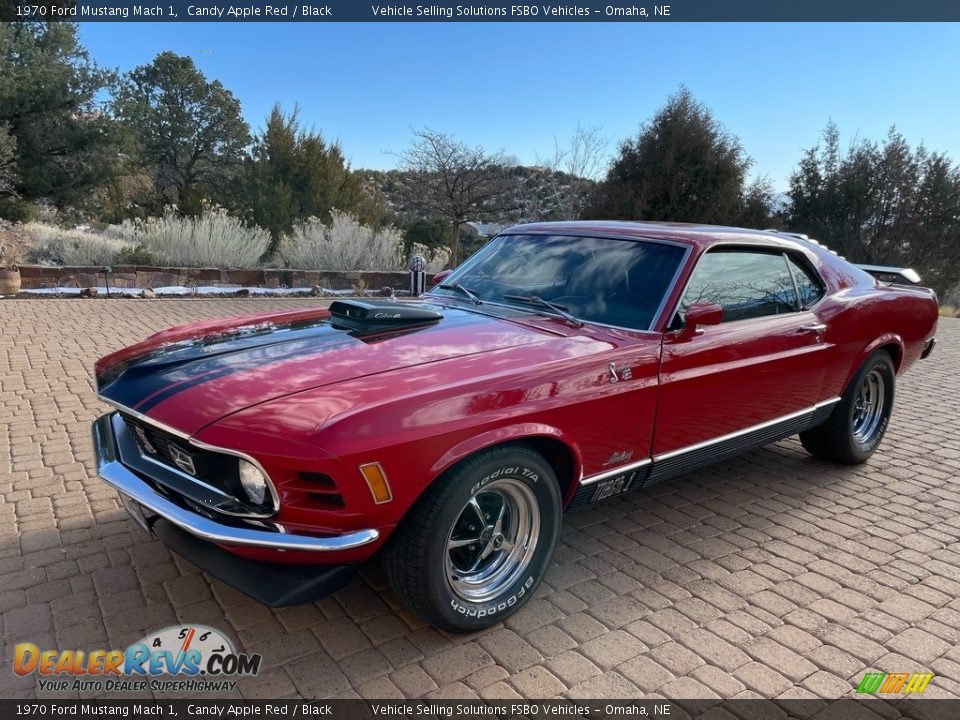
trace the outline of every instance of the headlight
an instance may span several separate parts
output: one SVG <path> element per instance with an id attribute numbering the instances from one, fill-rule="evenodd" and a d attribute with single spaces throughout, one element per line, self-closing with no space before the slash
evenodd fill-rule
<path id="1" fill-rule="evenodd" d="M 263 503 L 266 492 L 266 479 L 263 473 L 254 465 L 246 460 L 239 459 L 239 473 L 241 485 L 249 498 L 254 504 L 259 505 Z"/>

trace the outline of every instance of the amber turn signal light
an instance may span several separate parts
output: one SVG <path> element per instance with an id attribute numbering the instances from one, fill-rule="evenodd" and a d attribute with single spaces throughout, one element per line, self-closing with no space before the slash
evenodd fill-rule
<path id="1" fill-rule="evenodd" d="M 378 462 L 360 465 L 360 471 L 371 491 L 373 497 L 376 503 L 380 504 L 388 502 L 392 500 L 392 493 L 384 471 Z"/>

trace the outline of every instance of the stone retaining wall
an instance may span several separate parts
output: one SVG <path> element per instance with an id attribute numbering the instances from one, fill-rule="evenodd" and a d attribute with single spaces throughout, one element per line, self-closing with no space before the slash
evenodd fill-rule
<path id="1" fill-rule="evenodd" d="M 274 269 L 238 269 L 126 266 L 113 266 L 107 276 L 111 287 L 126 288 L 152 288 L 174 286 L 225 286 L 279 288 L 311 288 L 317 285 L 324 289 L 348 290 L 361 284 L 370 290 L 385 287 L 405 290 L 409 285 L 409 272 L 351 271 L 322 271 Z M 99 267 L 20 265 L 23 289 L 70 287 L 83 287 L 104 286 L 104 274 Z"/>

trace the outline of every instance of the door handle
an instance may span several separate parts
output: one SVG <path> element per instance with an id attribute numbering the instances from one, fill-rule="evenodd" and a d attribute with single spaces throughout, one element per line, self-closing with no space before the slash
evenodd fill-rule
<path id="1" fill-rule="evenodd" d="M 798 328 L 798 332 L 815 332 L 819 333 L 824 331 L 827 329 L 827 325 L 823 323 L 811 323 L 803 325 Z"/>

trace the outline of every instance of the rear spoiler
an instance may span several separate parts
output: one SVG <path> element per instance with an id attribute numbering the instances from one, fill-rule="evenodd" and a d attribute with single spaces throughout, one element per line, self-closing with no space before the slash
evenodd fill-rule
<path id="1" fill-rule="evenodd" d="M 917 272 L 911 268 L 905 268 L 889 266 L 885 266 L 861 264 L 855 266 L 868 273 L 883 282 L 895 283 L 917 285 L 921 283 L 921 278 Z"/>

